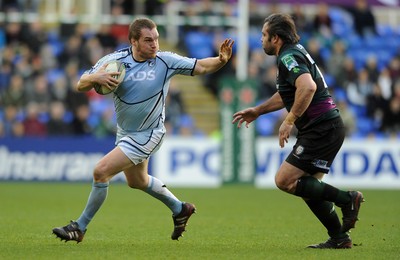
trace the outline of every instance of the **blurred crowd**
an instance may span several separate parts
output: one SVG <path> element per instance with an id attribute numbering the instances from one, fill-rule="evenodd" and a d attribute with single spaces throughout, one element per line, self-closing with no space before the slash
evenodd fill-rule
<path id="1" fill-rule="evenodd" d="M 75 136 L 94 135 L 98 137 L 114 136 L 116 126 L 111 95 L 101 96 L 92 91 L 81 94 L 74 89 L 81 74 L 88 69 L 102 56 L 117 49 L 127 46 L 127 25 L 115 24 L 104 24 L 94 31 L 79 23 L 61 23 L 55 28 L 47 28 L 40 22 L 27 23 L 5 22 L 0 28 L 0 137 L 12 137 L 31 136 L 42 137 L 66 135 Z M 292 12 L 301 37 L 301 42 L 308 50 L 321 69 L 341 111 L 350 136 L 389 136 L 400 137 L 400 28 L 391 28 L 376 24 L 373 14 L 364 0 L 356 0 L 354 5 L 341 8 L 341 12 L 333 11 L 332 7 L 322 3 L 318 4 L 316 15 L 312 17 L 304 15 L 302 4 L 293 5 Z M 250 32 L 254 32 L 254 41 L 250 39 L 248 77 L 258 83 L 257 88 L 259 102 L 271 96 L 275 91 L 276 67 L 274 57 L 266 56 L 260 48 L 260 31 L 263 20 L 269 13 L 260 14 L 257 4 L 265 3 L 251 3 Z M 185 101 L 172 81 L 170 95 L 167 101 L 166 122 L 171 134 L 194 134 L 185 132 L 185 127 L 194 127 L 193 119 L 186 113 Z M 181 26 L 180 45 L 187 50 L 188 56 L 199 57 L 200 53 L 193 53 L 186 40 L 194 32 L 211 35 L 212 45 L 206 54 L 216 55 L 216 45 L 222 37 L 235 29 L 227 27 Z M 193 9 L 189 6 L 182 14 L 188 17 L 210 15 L 233 16 L 237 13 L 231 5 L 217 12 L 212 6 L 212 1 L 202 0 L 202 9 Z M 237 60 L 234 56 L 232 61 L 219 72 L 204 78 L 204 85 L 218 97 L 218 79 L 235 75 Z M 278 112 L 261 118 L 257 122 L 257 133 L 263 136 L 274 135 L 284 112 Z M 132 9 L 132 1 L 112 0 L 111 12 L 114 15 L 129 14 Z M 163 14 L 163 6 L 167 1 L 146 1 L 145 13 L 150 15 Z M 34 9 L 36 1 L 11 1 L 3 0 L 1 3 L 2 11 L 27 8 L 23 3 L 30 2 Z M 382 48 L 387 51 L 378 55 L 370 44 L 375 41 L 380 49 L 386 41 L 381 39 L 393 39 L 395 43 Z M 268 13 L 280 11 L 279 5 L 271 4 L 268 9 Z M 356 56 L 356 49 L 369 48 L 370 52 Z"/>
<path id="2" fill-rule="evenodd" d="M 357 0 L 346 6 L 335 6 L 320 2 L 315 5 L 316 11 L 314 17 L 305 14 L 303 5 L 296 3 L 291 6 L 290 12 L 295 21 L 301 39 L 300 43 L 304 45 L 323 73 L 331 93 L 335 99 L 347 126 L 347 135 L 353 137 L 400 138 L 400 27 L 378 24 L 367 0 Z M 270 4 L 266 12 L 259 3 L 264 1 L 252 1 L 250 8 L 250 24 L 248 78 L 257 84 L 258 97 L 256 102 L 261 102 L 275 93 L 276 65 L 275 57 L 266 56 L 261 48 L 260 37 L 261 26 L 265 17 L 274 12 L 282 12 L 279 4 Z M 185 26 L 181 28 L 183 45 L 192 56 L 203 57 L 210 55 L 216 55 L 218 44 L 222 37 L 229 36 L 235 38 L 235 32 L 229 33 L 230 28 L 212 28 L 204 26 Z M 257 133 L 262 136 L 275 135 L 285 115 L 285 110 L 260 117 L 256 122 Z M 236 74 L 236 56 L 229 65 L 218 72 L 205 78 L 205 86 L 218 97 L 219 84 L 218 78 L 231 77 Z M 190 10 L 184 15 L 210 16 L 236 16 L 236 10 L 227 8 L 218 11 L 207 1 L 203 1 L 210 4 L 205 4 L 202 10 L 196 12 Z"/>
<path id="3" fill-rule="evenodd" d="M 87 136 L 106 137 L 115 135 L 116 124 L 112 101 L 112 95 L 102 96 L 92 91 L 85 93 L 75 91 L 76 84 L 83 72 L 88 69 L 99 59 L 104 55 L 128 45 L 127 34 L 129 24 L 104 24 L 94 31 L 89 29 L 87 25 L 79 23 L 61 23 L 57 26 L 48 28 L 41 21 L 31 23 L 6 22 L 0 26 L 0 137 L 12 137 Z M 37 12 L 40 1 L 29 1 L 25 0 L 13 1 L 1 0 L 1 11 L 6 13 L 17 12 Z M 113 0 L 110 7 L 111 13 L 116 16 L 131 13 L 133 6 L 133 1 Z M 146 1 L 145 9 L 150 15 L 155 13 L 160 8 L 151 8 L 155 6 L 161 7 L 158 1 Z M 175 98 L 179 93 L 169 98 L 174 102 L 182 102 L 180 98 Z M 180 105 L 172 105 L 173 112 L 184 106 Z"/>

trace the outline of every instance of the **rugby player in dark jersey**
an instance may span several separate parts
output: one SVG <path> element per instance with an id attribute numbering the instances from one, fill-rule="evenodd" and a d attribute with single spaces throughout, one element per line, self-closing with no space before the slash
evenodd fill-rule
<path id="1" fill-rule="evenodd" d="M 246 127 L 261 115 L 285 108 L 289 112 L 279 129 L 279 145 L 283 148 L 287 142 L 293 127 L 298 129 L 297 140 L 291 152 L 276 173 L 275 180 L 277 187 L 283 191 L 302 198 L 327 230 L 329 238 L 326 242 L 308 246 L 309 248 L 332 249 L 352 248 L 352 241 L 348 233 L 350 229 L 355 227 L 361 203 L 364 199 L 362 193 L 358 191 L 344 191 L 321 181 L 323 177 L 328 171 L 345 138 L 345 129 L 339 111 L 330 95 L 322 74 L 312 58 L 299 42 L 300 38 L 291 17 L 285 14 L 273 14 L 265 19 L 262 31 L 262 47 L 267 55 L 273 55 L 277 57 L 277 92 L 270 98 L 258 106 L 248 108 L 233 114 L 233 123 L 237 123 L 239 128 L 245 122 Z M 335 210 L 335 205 L 341 208 L 343 224 L 342 224 Z"/>

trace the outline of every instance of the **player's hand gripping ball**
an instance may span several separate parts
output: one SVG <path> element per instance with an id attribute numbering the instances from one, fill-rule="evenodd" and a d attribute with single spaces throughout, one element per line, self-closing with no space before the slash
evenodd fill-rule
<path id="1" fill-rule="evenodd" d="M 108 63 L 105 69 L 108 72 L 120 72 L 120 74 L 113 77 L 117 79 L 118 79 L 119 83 L 117 84 L 120 84 L 123 80 L 125 76 L 126 70 L 126 69 L 123 63 L 118 61 L 110 61 L 112 62 Z M 106 95 L 110 93 L 115 91 L 118 88 L 112 89 L 110 89 L 106 86 L 102 86 L 97 84 L 94 88 L 97 93 L 102 95 Z"/>

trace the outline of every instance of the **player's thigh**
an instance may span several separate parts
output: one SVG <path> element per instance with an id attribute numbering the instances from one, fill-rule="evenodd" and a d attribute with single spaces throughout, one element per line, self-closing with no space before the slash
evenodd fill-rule
<path id="1" fill-rule="evenodd" d="M 128 168 L 124 170 L 124 174 L 125 174 L 128 185 L 133 188 L 144 189 L 148 186 L 149 177 L 148 176 L 148 160 L 145 160 L 141 163 L 137 164 L 133 164 Z"/>
<path id="2" fill-rule="evenodd" d="M 115 148 L 103 157 L 96 165 L 94 173 L 95 179 L 102 179 L 104 182 L 104 179 L 108 179 L 120 172 L 125 170 L 132 166 L 133 164 L 129 158 L 123 153 L 119 147 L 115 147 Z"/>

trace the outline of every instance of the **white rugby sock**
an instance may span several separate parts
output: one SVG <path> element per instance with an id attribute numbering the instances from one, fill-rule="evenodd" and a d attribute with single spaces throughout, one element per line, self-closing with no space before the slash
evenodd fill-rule
<path id="1" fill-rule="evenodd" d="M 149 176 L 149 182 L 148 186 L 145 191 L 145 192 L 161 201 L 162 202 L 169 208 L 170 208 L 174 215 L 176 215 L 180 213 L 182 209 L 182 202 L 176 198 L 160 180 L 152 176 Z"/>

